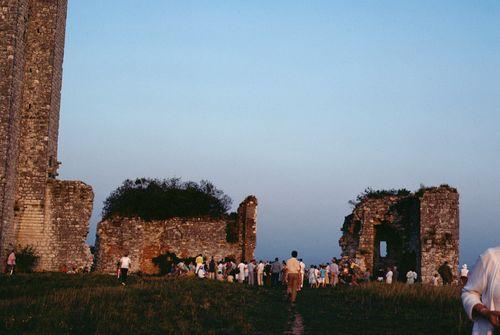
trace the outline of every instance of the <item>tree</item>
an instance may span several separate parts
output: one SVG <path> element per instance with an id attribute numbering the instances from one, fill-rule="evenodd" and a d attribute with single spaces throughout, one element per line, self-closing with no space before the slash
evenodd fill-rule
<path id="1" fill-rule="evenodd" d="M 112 192 L 104 202 L 104 206 L 102 214 L 104 220 L 114 216 L 131 217 L 139 217 L 146 221 L 163 220 L 175 217 L 185 218 L 207 216 L 214 218 L 219 218 L 227 214 L 231 207 L 232 201 L 223 191 L 216 188 L 211 182 L 203 180 L 199 183 L 190 181 L 182 182 L 179 178 L 163 179 L 139 178 L 135 180 L 125 180 L 122 185 Z"/>

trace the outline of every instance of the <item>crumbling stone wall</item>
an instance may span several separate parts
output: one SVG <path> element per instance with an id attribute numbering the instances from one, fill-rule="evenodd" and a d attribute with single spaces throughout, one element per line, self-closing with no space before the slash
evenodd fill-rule
<path id="1" fill-rule="evenodd" d="M 2 0 L 1 15 L 5 22 L 6 32 L 1 33 L 8 38 L 0 40 L 1 52 L 8 57 L 1 60 L 1 73 L 7 75 L 0 78 L 2 98 L 0 105 L 2 113 L 0 127 L 3 131 L 0 140 L 0 152 L 2 159 L 2 178 L 0 182 L 1 234 L 0 258 L 4 259 L 7 250 L 17 245 L 33 245 L 41 257 L 37 270 L 57 270 L 63 259 L 70 258 L 74 264 L 88 264 L 79 251 L 89 249 L 81 243 L 73 255 L 72 249 L 62 251 L 58 249 L 86 239 L 88 224 L 87 211 L 91 210 L 93 195 L 88 186 L 79 182 L 63 182 L 55 180 L 59 164 L 57 157 L 60 100 L 67 0 Z M 69 228 L 59 229 L 66 223 L 77 229 L 70 235 Z M 73 238 L 76 233 L 84 235 Z M 69 234 L 60 234 L 63 230 Z"/>
<path id="2" fill-rule="evenodd" d="M 241 259 L 247 260 L 252 260 L 254 257 L 254 252 L 256 245 L 256 230 L 257 208 L 258 202 L 256 196 L 248 196 L 239 206 L 237 213 L 238 214 L 237 219 L 239 233 L 239 237 L 240 245 L 242 252 Z"/>
<path id="3" fill-rule="evenodd" d="M 166 253 L 175 253 L 177 257 L 184 258 L 194 257 L 201 253 L 206 257 L 213 257 L 217 260 L 231 257 L 248 261 L 252 259 L 256 242 L 256 214 L 257 200 L 254 196 L 250 196 L 239 206 L 238 217 L 226 217 L 222 219 L 200 218 L 183 219 L 179 218 L 147 222 L 139 218 L 129 218 L 117 217 L 99 222 L 97 229 L 95 271 L 113 274 L 116 270 L 117 262 L 126 251 L 132 260 L 131 272 L 136 272 L 140 271 L 148 274 L 156 274 L 159 270 L 152 261 L 153 258 Z M 234 224 L 238 226 L 238 240 L 231 243 L 227 241 L 227 227 Z"/>
<path id="4" fill-rule="evenodd" d="M 417 271 L 423 282 L 430 282 L 432 276 L 437 272 L 437 268 L 447 260 L 456 275 L 458 271 L 459 243 L 459 196 L 456 189 L 446 186 L 439 187 L 423 189 L 419 192 L 406 195 L 389 195 L 381 197 L 367 197 L 357 204 L 352 213 L 346 217 L 342 228 L 343 234 L 339 242 L 342 250 L 342 255 L 357 258 L 362 268 L 374 273 L 380 268 L 384 269 L 389 266 L 398 266 L 400 273 L 405 273 L 411 269 Z M 381 241 L 387 242 L 387 255 L 383 258 L 379 250 Z"/>

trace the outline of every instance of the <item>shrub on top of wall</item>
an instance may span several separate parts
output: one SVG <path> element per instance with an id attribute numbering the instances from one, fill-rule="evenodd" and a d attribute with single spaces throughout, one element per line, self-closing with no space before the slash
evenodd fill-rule
<path id="1" fill-rule="evenodd" d="M 179 178 L 163 179 L 139 178 L 135 180 L 125 180 L 123 184 L 110 194 L 104 203 L 102 214 L 103 219 L 108 219 L 115 216 L 128 217 L 138 217 L 146 221 L 163 220 L 175 217 L 187 218 L 208 216 L 214 218 L 220 218 L 227 214 L 231 206 L 232 201 L 223 191 L 216 188 L 211 182 L 203 180 L 199 183 L 193 182 L 182 182 Z"/>

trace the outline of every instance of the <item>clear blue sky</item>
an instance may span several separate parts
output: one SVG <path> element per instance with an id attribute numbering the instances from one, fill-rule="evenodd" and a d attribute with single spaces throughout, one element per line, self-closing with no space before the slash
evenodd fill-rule
<path id="1" fill-rule="evenodd" d="M 250 193 L 259 197 L 257 258 L 285 257 L 292 248 L 297 248 L 308 262 L 320 262 L 339 254 L 338 240 L 343 219 L 351 210 L 347 202 L 367 187 L 417 189 L 421 183 L 428 186 L 447 183 L 458 188 L 461 194 L 461 260 L 471 264 L 483 249 L 500 243 L 500 2 L 496 1 L 313 1 L 128 1 L 69 0 L 59 147 L 62 178 L 83 180 L 92 185 L 96 195 L 89 242 L 93 243 L 104 198 L 126 178 L 179 176 L 189 180 L 209 179 L 233 198 L 235 206 Z"/>

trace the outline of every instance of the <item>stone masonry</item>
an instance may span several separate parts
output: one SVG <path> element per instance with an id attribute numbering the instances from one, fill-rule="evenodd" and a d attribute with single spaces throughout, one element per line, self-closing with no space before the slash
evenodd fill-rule
<path id="1" fill-rule="evenodd" d="M 89 247 L 85 243 L 93 201 L 93 193 L 91 187 L 79 181 L 61 181 L 56 179 L 58 166 L 57 150 L 64 47 L 67 0 L 0 0 L 0 118 L 0 258 L 3 262 L 9 249 L 20 246 L 32 245 L 40 257 L 36 270 L 53 271 L 69 266 L 84 267 L 91 264 Z"/>
<path id="2" fill-rule="evenodd" d="M 160 221 L 153 221 L 147 222 L 139 218 L 129 218 L 117 217 L 99 222 L 97 230 L 95 271 L 106 273 L 115 273 L 117 261 L 121 258 L 124 253 L 128 253 L 132 261 L 131 271 L 149 274 L 157 274 L 159 270 L 151 259 L 166 253 L 173 253 L 180 258 L 194 257 L 199 254 L 219 260 L 230 257 L 238 260 L 242 259 L 248 261 L 253 259 L 256 242 L 256 219 L 257 199 L 253 196 L 249 196 L 240 204 L 237 217 L 229 216 L 221 219 L 201 218 L 182 219 L 176 218 Z M 227 241 L 227 230 L 229 225 L 236 225 L 238 231 L 237 240 L 231 243 Z"/>
<path id="3" fill-rule="evenodd" d="M 378 197 L 366 197 L 357 204 L 352 213 L 346 217 L 342 228 L 343 234 L 339 242 L 342 249 L 342 255 L 356 258 L 360 264 L 362 269 L 367 269 L 374 274 L 379 268 L 384 269 L 389 266 L 398 266 L 400 274 L 404 275 L 410 269 L 416 270 L 423 283 L 429 283 L 441 264 L 447 261 L 455 274 L 458 277 L 459 246 L 459 195 L 457 190 L 446 185 L 438 187 L 424 188 L 418 192 L 405 195 L 389 195 Z M 387 246 L 387 255 L 381 255 L 380 246 L 383 241 Z"/>

